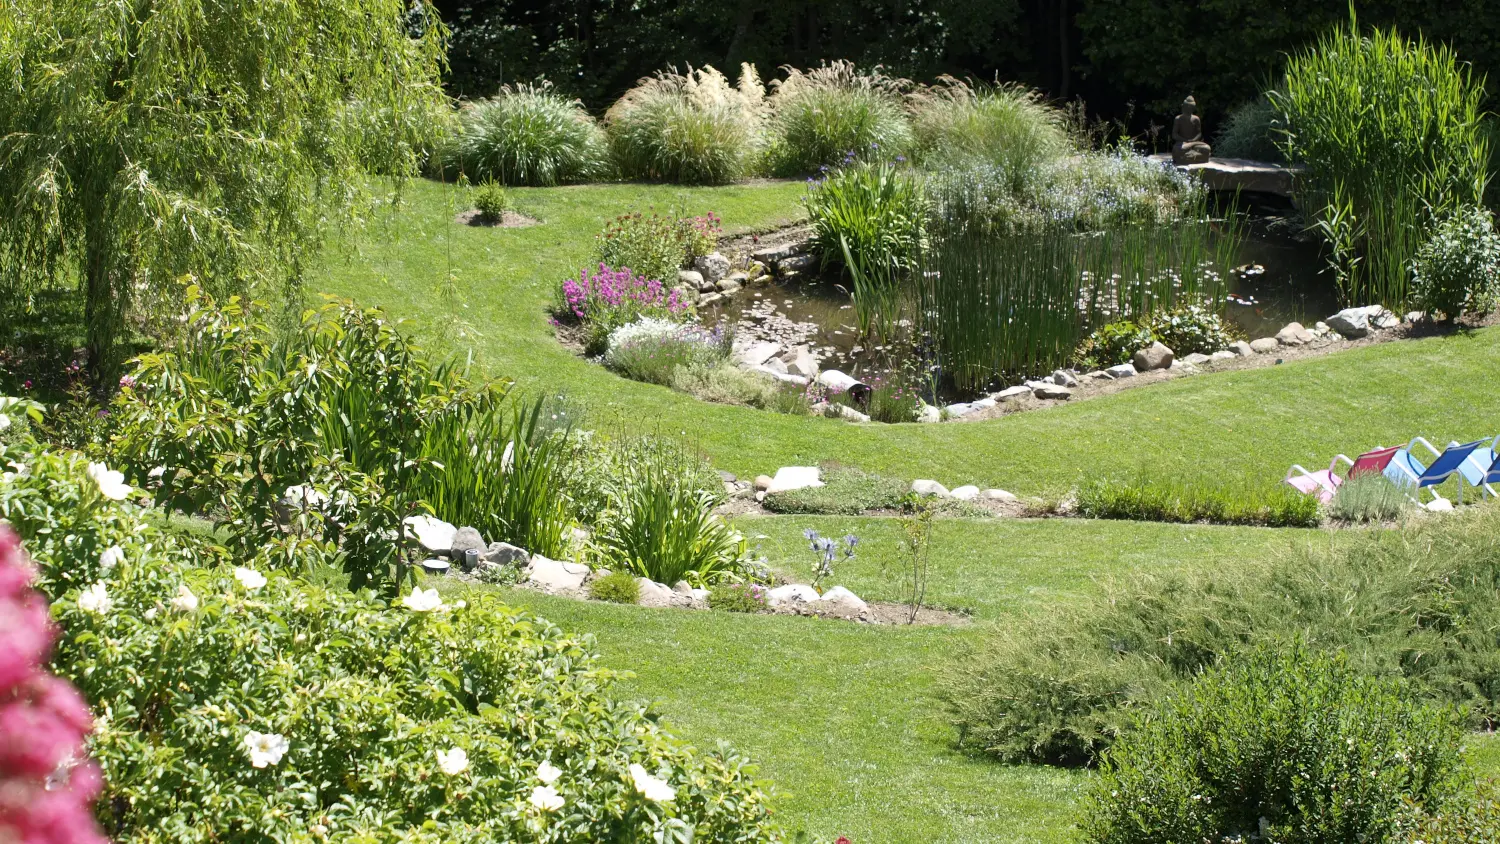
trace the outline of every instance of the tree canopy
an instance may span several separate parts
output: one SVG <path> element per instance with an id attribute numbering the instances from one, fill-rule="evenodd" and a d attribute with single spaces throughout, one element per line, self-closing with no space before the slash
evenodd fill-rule
<path id="1" fill-rule="evenodd" d="M 87 342 L 94 367 L 107 372 L 128 313 L 145 311 L 172 280 L 190 273 L 218 292 L 297 280 L 305 254 L 333 209 L 350 209 L 363 192 L 362 169 L 400 175 L 413 170 L 423 140 L 435 129 L 429 108 L 444 98 L 438 86 L 445 59 L 446 30 L 423 0 L 409 6 L 404 0 L 0 0 L 0 196 L 0 302 L 24 309 L 40 289 L 75 283 L 85 292 Z"/>

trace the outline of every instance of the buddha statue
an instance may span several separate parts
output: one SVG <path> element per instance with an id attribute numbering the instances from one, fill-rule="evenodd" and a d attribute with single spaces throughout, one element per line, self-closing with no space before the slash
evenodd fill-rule
<path id="1" fill-rule="evenodd" d="M 1192 96 L 1188 96 L 1182 103 L 1181 113 L 1175 118 L 1172 129 L 1172 156 L 1174 164 L 1180 165 L 1185 164 L 1203 163 L 1209 160 L 1212 150 L 1211 146 L 1203 141 L 1202 120 L 1195 114 L 1196 102 Z"/>

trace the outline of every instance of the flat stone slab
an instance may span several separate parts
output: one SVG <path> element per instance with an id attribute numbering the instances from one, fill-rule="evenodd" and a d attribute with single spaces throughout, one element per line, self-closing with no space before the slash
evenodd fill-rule
<path id="1" fill-rule="evenodd" d="M 796 602 L 811 603 L 819 600 L 821 596 L 812 586 L 804 584 L 788 584 L 767 591 L 767 602 L 769 606 L 776 607 Z"/>
<path id="2" fill-rule="evenodd" d="M 533 555 L 525 571 L 527 581 L 548 590 L 575 590 L 580 588 L 590 572 L 589 566 L 581 564 L 554 560 L 538 555 Z"/>
<path id="3" fill-rule="evenodd" d="M 780 467 L 765 491 L 769 494 L 806 488 L 823 486 L 818 467 Z"/>
<path id="4" fill-rule="evenodd" d="M 1012 386 L 993 395 L 993 398 L 1000 401 L 1006 401 L 1030 395 L 1032 391 L 1031 388 L 1024 385 Z"/>
<path id="5" fill-rule="evenodd" d="M 964 485 L 951 490 L 950 494 L 954 499 L 963 500 L 972 500 L 980 495 L 980 491 L 978 487 L 973 485 Z"/>
<path id="6" fill-rule="evenodd" d="M 1179 169 L 1199 177 L 1211 191 L 1244 191 L 1271 194 L 1291 198 L 1296 178 L 1304 171 L 1302 167 L 1290 167 L 1273 163 L 1256 161 L 1247 159 L 1213 157 L 1204 163 L 1178 165 Z M 1160 153 L 1150 156 L 1155 160 L 1171 164 L 1171 153 Z"/>

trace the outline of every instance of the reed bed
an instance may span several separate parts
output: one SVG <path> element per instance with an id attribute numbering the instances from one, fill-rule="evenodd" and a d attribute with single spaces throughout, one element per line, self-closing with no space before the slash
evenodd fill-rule
<path id="1" fill-rule="evenodd" d="M 1281 144 L 1289 159 L 1307 165 L 1302 204 L 1315 215 L 1315 225 L 1332 244 L 1332 258 L 1344 298 L 1358 304 L 1379 303 L 1395 309 L 1408 304 L 1410 261 L 1431 221 L 1462 207 L 1480 204 L 1486 187 L 1490 151 L 1483 110 L 1484 83 L 1446 46 L 1405 38 L 1393 30 L 1377 30 L 1362 36 L 1353 17 L 1348 27 L 1332 31 L 1289 61 L 1284 86 L 1268 95 L 1285 120 Z"/>

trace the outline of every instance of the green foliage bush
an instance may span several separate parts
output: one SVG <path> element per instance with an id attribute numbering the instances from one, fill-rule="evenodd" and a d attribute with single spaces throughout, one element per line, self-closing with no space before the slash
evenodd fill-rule
<path id="1" fill-rule="evenodd" d="M 723 493 L 723 482 L 704 457 L 673 438 L 658 436 L 612 438 L 594 431 L 572 429 L 554 434 L 568 456 L 564 480 L 565 495 L 575 503 L 580 520 L 595 527 L 613 522 L 628 506 L 632 484 L 645 465 L 677 479 L 689 489 L 710 495 L 715 504 Z"/>
<path id="2" fill-rule="evenodd" d="M 1076 506 L 1080 515 L 1090 518 L 1172 522 L 1259 525 L 1274 527 L 1313 527 L 1321 520 L 1317 498 L 1300 493 L 1283 485 L 1239 485 L 1227 484 L 1212 486 L 1186 483 L 1176 479 L 1143 475 L 1132 480 L 1098 478 L 1085 483 L 1078 489 Z"/>
<path id="3" fill-rule="evenodd" d="M 1019 86 L 976 86 L 950 77 L 942 77 L 936 85 L 919 87 L 910 94 L 914 140 L 913 159 L 926 168 L 974 163 L 989 164 L 1008 174 L 1023 174 L 1051 164 L 1073 150 L 1060 112 L 1045 103 L 1037 93 Z"/>
<path id="4" fill-rule="evenodd" d="M 751 407 L 793 414 L 806 414 L 808 406 L 805 400 L 799 402 L 800 389 L 787 387 L 762 374 L 745 370 L 725 359 L 715 362 L 701 362 L 673 368 L 669 384 L 673 389 L 710 402 Z"/>
<path id="5" fill-rule="evenodd" d="M 1155 339 L 1173 350 L 1178 357 L 1193 353 L 1210 354 L 1227 349 L 1232 341 L 1230 335 L 1219 314 L 1201 305 L 1187 305 L 1168 310 L 1158 311 L 1145 321 L 1145 326 Z"/>
<path id="6" fill-rule="evenodd" d="M 447 179 L 463 174 L 473 182 L 492 181 L 511 186 L 547 186 L 587 181 L 604 177 L 608 171 L 608 149 L 604 134 L 579 101 L 568 99 L 546 85 L 504 86 L 495 97 L 470 103 L 459 112 L 459 129 L 433 152 L 430 167 Z"/>
<path id="7" fill-rule="evenodd" d="M 713 214 L 691 217 L 636 212 L 618 217 L 608 223 L 596 239 L 596 258 L 598 262 L 617 269 L 628 269 L 644 279 L 660 281 L 670 286 L 676 283 L 678 270 L 690 264 L 694 259 L 711 253 L 716 247 L 722 230 L 719 218 Z"/>
<path id="8" fill-rule="evenodd" d="M 1489 632 L 1500 624 L 1500 607 L 1491 599 L 1500 571 L 1500 512 L 1477 510 L 1399 531 L 1361 532 L 1296 544 L 1271 558 L 1239 560 L 1232 565 L 1174 572 L 1142 573 L 1106 584 L 1104 594 L 995 631 L 978 651 L 950 667 L 944 689 L 965 747 L 1006 759 L 1081 763 L 1093 760 L 1129 726 L 1133 713 L 1149 708 L 1209 666 L 1263 644 L 1280 644 L 1288 631 L 1297 631 L 1311 650 L 1345 650 L 1360 672 L 1378 676 L 1404 676 L 1415 694 L 1458 707 L 1481 725 L 1500 716 L 1500 660 Z"/>
<path id="9" fill-rule="evenodd" d="M 1305 183 L 1299 199 L 1331 246 L 1331 257 L 1346 299 L 1398 308 L 1407 304 L 1410 264 L 1432 216 L 1441 217 L 1482 203 L 1490 154 L 1483 124 L 1484 86 L 1447 46 L 1404 38 L 1394 30 L 1377 30 L 1362 36 L 1353 20 L 1289 59 L 1284 85 L 1269 94 L 1275 107 L 1285 118 L 1285 132 L 1279 142 L 1288 158 L 1306 165 Z"/>
<path id="10" fill-rule="evenodd" d="M 1278 144 L 1277 128 L 1282 118 L 1267 98 L 1261 97 L 1230 110 L 1213 142 L 1214 155 L 1218 157 L 1247 159 L 1264 162 L 1285 163 L 1285 153 Z"/>
<path id="11" fill-rule="evenodd" d="M 1136 723 L 1104 757 L 1099 776 L 1092 785 L 1087 816 L 1082 825 L 1086 840 L 1095 844 L 1142 844 L 1146 842 L 1263 840 L 1299 844 L 1339 841 L 1394 842 L 1417 811 L 1441 807 L 1458 792 L 1464 764 L 1458 748 L 1462 733 L 1453 711 L 1417 703 L 1401 683 L 1366 676 L 1340 656 L 1321 655 L 1295 645 L 1279 650 L 1259 649 L 1218 666 Z"/>
<path id="12" fill-rule="evenodd" d="M 754 583 L 726 582 L 710 586 L 709 605 L 711 609 L 731 612 L 748 613 L 765 612 L 768 608 L 767 591 L 764 586 Z"/>
<path id="13" fill-rule="evenodd" d="M 391 594 L 412 572 L 400 559 L 402 520 L 437 506 L 445 517 L 540 554 L 559 555 L 569 519 L 560 491 L 560 459 L 539 436 L 540 404 L 529 407 L 508 398 L 509 382 L 472 384 L 449 365 L 434 364 L 381 313 L 338 300 L 309 313 L 300 330 L 278 340 L 260 319 L 262 307 L 233 299 L 221 307 L 192 287 L 186 292 L 189 311 L 182 337 L 172 348 L 140 357 L 132 386 L 116 399 L 119 435 L 114 448 L 132 482 L 149 489 L 159 504 L 189 513 L 224 516 L 233 544 L 248 559 L 258 557 L 267 567 L 307 566 L 320 559 L 342 565 L 356 589 L 372 584 Z"/>
<path id="14" fill-rule="evenodd" d="M 1106 324 L 1093 332 L 1083 340 L 1073 354 L 1074 361 L 1080 369 L 1095 370 L 1130 362 L 1135 352 L 1150 345 L 1156 339 L 1151 330 L 1133 321 L 1126 320 Z"/>
<path id="15" fill-rule="evenodd" d="M 482 219 L 487 222 L 501 222 L 504 214 L 510 207 L 508 197 L 503 186 L 496 182 L 488 181 L 472 189 L 473 204 Z"/>
<path id="16" fill-rule="evenodd" d="M 412 842 L 483 841 L 778 840 L 763 794 L 741 757 L 699 754 L 668 734 L 638 706 L 618 703 L 606 696 L 614 675 L 601 666 L 592 643 L 480 595 L 461 602 L 421 592 L 393 601 L 297 581 L 186 534 L 165 532 L 115 479 L 90 470 L 84 457 L 31 443 L 6 445 L 0 461 L 29 468 L 0 476 L 0 514 L 19 531 L 38 567 L 40 588 L 51 598 L 61 637 L 53 665 L 91 700 L 98 720 L 89 750 L 104 772 L 105 792 L 97 810 L 113 841 L 126 842 L 258 840 Z M 643 794 L 641 774 L 656 777 L 673 790 L 670 801 Z"/>
<path id="17" fill-rule="evenodd" d="M 764 90 L 752 64 L 742 65 L 739 86 L 731 86 L 721 73 L 709 65 L 686 73 L 662 72 L 642 80 L 613 104 L 604 118 L 615 166 L 625 178 L 661 180 L 686 184 L 725 184 L 749 176 L 761 153 L 764 116 Z"/>
<path id="18" fill-rule="evenodd" d="M 1481 206 L 1461 209 L 1438 224 L 1428 240 L 1417 251 L 1412 262 L 1412 304 L 1430 314 L 1441 313 L 1452 319 L 1466 312 L 1484 314 L 1493 310 L 1500 295 L 1500 234 L 1496 233 L 1492 214 Z"/>
<path id="19" fill-rule="evenodd" d="M 1425 813 L 1405 836 L 1399 839 L 1405 844 L 1492 844 L 1500 839 L 1500 789 L 1493 780 L 1480 784 L 1468 798 L 1450 801 L 1449 805 L 1435 812 Z"/>
<path id="20" fill-rule="evenodd" d="M 640 583 L 636 576 L 628 571 L 613 572 L 589 583 L 589 596 L 596 600 L 624 604 L 634 604 L 638 602 L 640 593 Z"/>
<path id="21" fill-rule="evenodd" d="M 878 68 L 861 72 L 851 62 L 837 61 L 805 72 L 786 67 L 787 79 L 771 83 L 774 89 L 770 101 L 773 141 L 769 154 L 772 171 L 778 176 L 792 177 L 819 172 L 819 168 L 853 160 L 892 160 L 908 151 L 912 142 L 912 130 L 903 109 L 903 96 L 909 82 L 887 76 Z"/>

